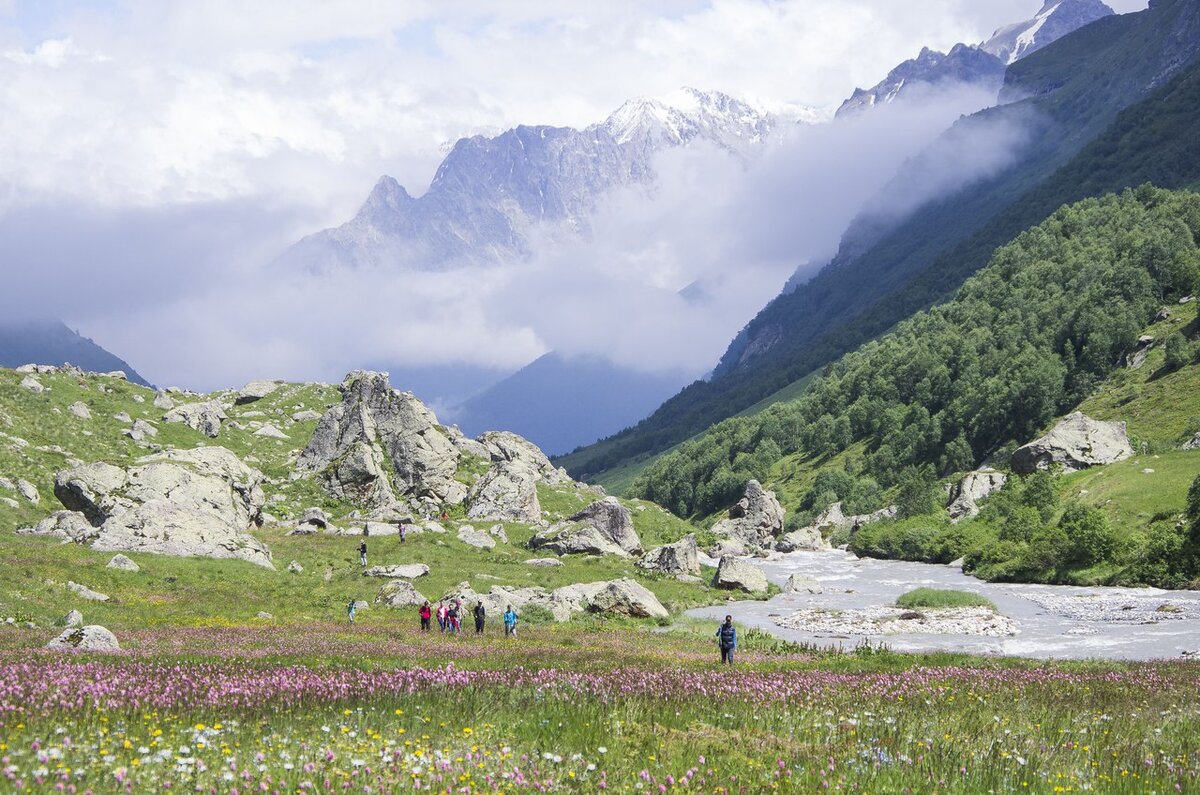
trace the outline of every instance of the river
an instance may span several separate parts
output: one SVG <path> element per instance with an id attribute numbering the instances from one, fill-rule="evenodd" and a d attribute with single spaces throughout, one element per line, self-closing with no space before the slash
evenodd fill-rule
<path id="1" fill-rule="evenodd" d="M 1200 652 L 1200 591 L 1174 591 L 1146 588 L 1087 587 L 988 583 L 963 574 L 957 567 L 859 558 L 845 551 L 797 552 L 756 561 L 771 581 L 782 587 L 792 573 L 815 579 L 824 591 L 819 594 L 799 593 L 779 595 L 767 601 L 739 601 L 689 611 L 688 615 L 719 620 L 729 613 L 740 627 L 758 627 L 782 639 L 853 648 L 867 639 L 897 651 L 950 651 L 1038 658 L 1178 659 L 1183 652 Z M 892 605 L 900 595 L 919 586 L 972 591 L 993 601 L 1001 614 L 1016 621 L 1016 634 L 1002 638 L 975 635 L 910 633 L 881 635 L 823 634 L 782 627 L 775 621 L 803 609 L 856 610 Z"/>

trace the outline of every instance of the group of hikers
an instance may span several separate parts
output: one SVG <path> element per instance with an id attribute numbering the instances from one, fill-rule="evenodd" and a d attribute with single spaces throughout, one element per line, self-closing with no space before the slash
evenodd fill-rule
<path id="1" fill-rule="evenodd" d="M 460 632 L 464 609 L 462 601 L 458 599 L 441 599 L 435 610 L 427 599 L 419 608 L 420 627 L 423 632 L 431 631 L 432 619 L 436 617 L 440 632 L 454 635 Z M 715 634 L 723 664 L 732 664 L 737 646 L 737 634 L 731 615 L 727 615 Z M 486 611 L 483 601 L 478 601 L 471 611 L 474 622 L 476 635 L 485 635 Z M 518 615 L 510 604 L 502 615 L 506 636 L 516 636 Z M 359 545 L 360 562 L 363 567 L 367 566 L 367 544 L 365 538 Z M 354 623 L 358 601 L 351 599 L 347 607 L 349 622 Z M 399 540 L 404 543 L 406 536 L 405 523 L 399 522 Z M 364 527 L 364 536 L 368 533 Z"/>

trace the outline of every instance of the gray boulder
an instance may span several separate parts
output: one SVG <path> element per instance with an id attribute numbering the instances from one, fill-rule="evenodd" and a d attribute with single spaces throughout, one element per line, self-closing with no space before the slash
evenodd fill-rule
<path id="1" fill-rule="evenodd" d="M 41 499 L 39 491 L 33 484 L 26 480 L 22 479 L 18 479 L 17 484 L 17 490 L 20 495 L 32 504 L 39 504 Z"/>
<path id="2" fill-rule="evenodd" d="M 86 543 L 94 539 L 99 533 L 98 529 L 90 523 L 84 515 L 75 511 L 63 511 L 56 512 L 40 522 L 34 528 L 23 528 L 18 530 L 17 534 L 30 535 L 51 536 L 67 539 L 76 543 Z"/>
<path id="3" fill-rule="evenodd" d="M 1191 440 L 1184 444 L 1183 449 L 1186 450 L 1195 450 L 1200 449 L 1200 433 L 1196 433 Z"/>
<path id="4" fill-rule="evenodd" d="M 612 496 L 594 502 L 575 514 L 545 530 L 538 532 L 530 541 L 530 548 L 546 548 L 561 554 L 578 554 L 614 555 L 629 557 L 643 553 L 641 543 L 633 526 L 630 512 Z"/>
<path id="5" fill-rule="evenodd" d="M 458 451 L 438 423 L 435 415 L 410 393 L 399 392 L 391 387 L 387 373 L 356 371 L 349 374 L 341 386 L 343 401 L 325 413 L 297 462 L 298 472 L 316 474 L 323 486 L 336 497 L 352 500 L 372 508 L 396 506 L 400 497 L 431 499 L 439 503 L 460 504 L 466 496 L 466 488 L 454 479 L 457 467 Z"/>
<path id="6" fill-rule="evenodd" d="M 168 410 L 174 408 L 175 404 L 173 399 L 166 391 L 158 391 L 153 401 L 154 406 L 162 410 Z"/>
<path id="7" fill-rule="evenodd" d="M 889 506 L 869 514 L 845 515 L 841 501 L 831 505 L 816 518 L 810 526 L 817 529 L 823 536 L 839 529 L 850 529 L 888 519 L 893 519 L 897 516 L 898 510 L 896 506 Z"/>
<path id="8" fill-rule="evenodd" d="M 616 544 L 626 553 L 639 556 L 643 551 L 642 545 L 634 527 L 630 511 L 615 498 L 610 496 L 594 502 L 575 514 L 567 518 L 567 522 L 581 522 L 591 525 Z"/>
<path id="9" fill-rule="evenodd" d="M 1078 411 L 1061 420 L 1048 434 L 1016 450 L 1010 460 L 1011 469 L 1018 474 L 1025 475 L 1060 464 L 1066 471 L 1078 471 L 1092 466 L 1111 464 L 1131 457 L 1133 453 L 1124 422 L 1094 420 Z"/>
<path id="10" fill-rule="evenodd" d="M 188 450 L 171 450 L 138 459 L 127 471 L 101 462 L 58 472 L 54 491 L 64 506 L 83 515 L 95 529 L 93 533 L 72 538 L 102 551 L 135 551 L 170 555 L 241 559 L 273 569 L 269 549 L 246 530 L 261 523 L 263 475 L 242 462 L 235 454 L 221 447 L 205 447 Z M 76 519 L 57 518 L 46 530 L 71 534 Z"/>
<path id="11" fill-rule="evenodd" d="M 767 577 L 760 567 L 750 562 L 727 556 L 721 558 L 713 583 L 715 587 L 730 590 L 738 590 L 757 595 L 766 594 L 769 588 Z"/>
<path id="12" fill-rule="evenodd" d="M 496 545 L 496 541 L 491 535 L 486 532 L 478 530 L 469 525 L 464 525 L 457 530 L 457 538 L 467 545 L 481 549 L 494 549 Z"/>
<path id="13" fill-rule="evenodd" d="M 536 490 L 538 472 L 523 461 L 501 461 L 496 462 L 471 486 L 467 496 L 469 518 L 477 520 L 492 520 L 499 519 L 509 521 L 534 522 L 541 517 L 541 509 Z"/>
<path id="14" fill-rule="evenodd" d="M 428 565 L 419 563 L 406 564 L 379 566 L 370 567 L 363 572 L 363 576 L 372 577 L 383 577 L 391 579 L 415 579 L 427 575 L 430 570 Z"/>
<path id="15" fill-rule="evenodd" d="M 134 561 L 125 555 L 118 553 L 107 563 L 107 568 L 130 572 L 136 572 L 140 571 L 140 566 Z"/>
<path id="16" fill-rule="evenodd" d="M 699 576 L 701 572 L 699 560 L 697 543 L 694 535 L 689 535 L 680 541 L 650 550 L 637 564 L 641 568 L 672 576 L 684 575 Z"/>
<path id="17" fill-rule="evenodd" d="M 265 423 L 254 432 L 254 435 L 258 437 L 271 438 L 281 440 L 286 440 L 290 438 L 289 436 L 272 423 Z"/>
<path id="18" fill-rule="evenodd" d="M 396 579 L 384 584 L 375 598 L 375 603 L 395 608 L 419 606 L 427 600 L 413 585 L 410 581 L 403 579 Z"/>
<path id="19" fill-rule="evenodd" d="M 81 584 L 69 581 L 67 585 L 67 590 L 87 601 L 105 602 L 111 600 L 108 595 L 95 591 Z"/>
<path id="20" fill-rule="evenodd" d="M 1003 487 L 1007 480 L 1007 474 L 987 469 L 970 472 L 951 488 L 947 509 L 952 520 L 958 521 L 964 518 L 972 518 L 978 515 L 979 511 L 978 503 Z"/>
<path id="21" fill-rule="evenodd" d="M 773 492 L 766 491 L 757 480 L 751 480 L 747 484 L 743 497 L 729 509 L 727 518 L 716 523 L 712 529 L 715 534 L 737 539 L 743 542 L 747 547 L 765 549 L 771 548 L 776 538 L 782 531 L 784 523 L 784 511 Z"/>
<path id="22" fill-rule="evenodd" d="M 526 560 L 524 564 L 537 567 L 561 567 L 565 565 L 559 558 L 535 558 Z"/>
<path id="23" fill-rule="evenodd" d="M 113 415 L 113 418 L 119 422 L 126 424 L 132 424 L 133 419 L 126 411 L 121 411 Z"/>
<path id="24" fill-rule="evenodd" d="M 76 418 L 84 420 L 90 420 L 92 417 L 90 410 L 87 405 L 80 401 L 76 401 L 68 407 L 68 411 Z"/>
<path id="25" fill-rule="evenodd" d="M 292 420 L 295 422 L 305 422 L 319 420 L 322 416 L 319 412 L 312 410 L 302 410 L 292 414 Z"/>
<path id="26" fill-rule="evenodd" d="M 134 421 L 132 427 L 124 431 L 124 434 L 135 441 L 142 441 L 148 438 L 157 436 L 158 430 L 156 427 L 142 419 Z"/>
<path id="27" fill-rule="evenodd" d="M 194 430 L 212 438 L 219 436 L 222 424 L 227 416 L 221 403 L 215 400 L 178 405 L 165 413 L 162 418 L 164 422 L 173 423 L 183 423 Z"/>
<path id="28" fill-rule="evenodd" d="M 77 628 L 83 626 L 83 616 L 81 612 L 77 610 L 71 610 L 56 622 L 59 626 L 63 626 L 69 628 Z"/>
<path id="29" fill-rule="evenodd" d="M 80 627 L 69 628 L 47 644 L 46 648 L 58 650 L 72 650 L 102 652 L 120 651 L 120 645 L 115 635 L 103 626 L 95 625 L 89 625 Z"/>
<path id="30" fill-rule="evenodd" d="M 44 392 L 45 388 L 38 379 L 31 375 L 27 375 L 20 381 L 20 387 L 35 393 L 36 394 Z"/>
<path id="31" fill-rule="evenodd" d="M 588 609 L 594 612 L 600 612 L 640 618 L 667 618 L 669 613 L 652 592 L 634 580 L 627 577 L 609 582 L 590 598 Z"/>
<path id="32" fill-rule="evenodd" d="M 276 391 L 281 386 L 279 382 L 267 380 L 255 380 L 245 385 L 235 396 L 235 404 L 242 405 L 258 401 Z"/>
<path id="33" fill-rule="evenodd" d="M 784 593 L 807 593 L 813 595 L 818 595 L 824 593 L 823 586 L 814 578 L 798 574 L 791 574 L 787 580 L 783 589 Z"/>
<path id="34" fill-rule="evenodd" d="M 294 574 L 300 574 L 304 572 L 304 567 L 297 560 L 292 560 L 287 567 L 287 572 Z"/>
<path id="35" fill-rule="evenodd" d="M 780 552 L 788 553 L 795 552 L 814 552 L 828 549 L 828 543 L 823 537 L 819 529 L 811 526 L 786 533 L 780 536 L 775 544 L 775 549 Z"/>

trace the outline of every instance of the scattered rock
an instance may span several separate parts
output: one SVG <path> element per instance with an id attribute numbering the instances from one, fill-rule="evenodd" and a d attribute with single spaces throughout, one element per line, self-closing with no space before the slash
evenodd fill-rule
<path id="1" fill-rule="evenodd" d="M 312 410 L 305 410 L 292 413 L 292 420 L 295 422 L 305 422 L 319 420 L 322 416 L 319 412 Z"/>
<path id="2" fill-rule="evenodd" d="M 711 530 L 716 534 L 727 536 L 740 540 L 749 548 L 769 549 L 774 543 L 775 539 L 782 531 L 784 523 L 784 511 L 773 492 L 765 491 L 757 480 L 750 480 L 747 484 L 743 497 L 729 509 L 727 518 L 716 523 Z"/>
<path id="3" fill-rule="evenodd" d="M 140 566 L 134 561 L 125 555 L 118 553 L 107 563 L 107 568 L 130 572 L 136 572 L 140 571 Z"/>
<path id="4" fill-rule="evenodd" d="M 68 411 L 78 419 L 87 420 L 93 419 L 90 410 L 87 405 L 79 401 L 73 403 L 68 407 Z"/>
<path id="5" fill-rule="evenodd" d="M 1008 479 L 1006 474 L 988 469 L 969 472 L 951 489 L 947 506 L 951 519 L 956 522 L 964 518 L 973 518 L 979 514 L 978 502 L 1002 488 Z"/>
<path id="6" fill-rule="evenodd" d="M 559 558 L 535 558 L 526 560 L 524 564 L 539 567 L 561 567 L 565 565 Z"/>
<path id="7" fill-rule="evenodd" d="M 719 541 L 712 550 L 713 557 L 720 558 L 727 556 L 738 557 L 745 556 L 748 552 L 745 544 L 739 539 L 733 538 L 727 538 Z"/>
<path id="8" fill-rule="evenodd" d="M 819 635 L 854 635 L 867 636 L 905 634 L 942 634 L 1002 637 L 1018 634 L 1017 624 L 1012 620 L 984 607 L 930 609 L 923 612 L 908 611 L 893 607 L 870 607 L 860 610 L 831 610 L 816 608 L 806 608 L 784 617 L 775 619 L 775 623 L 783 627 Z"/>
<path id="9" fill-rule="evenodd" d="M 849 529 L 896 517 L 898 510 L 896 506 L 889 506 L 869 514 L 853 515 L 846 515 L 843 510 L 842 503 L 839 501 L 831 505 L 815 519 L 812 525 L 825 534 L 840 529 Z"/>
<path id="10" fill-rule="evenodd" d="M 486 532 L 480 531 L 469 525 L 464 525 L 458 529 L 457 538 L 464 543 L 477 548 L 484 549 L 494 549 L 496 545 L 494 538 Z"/>
<path id="11" fill-rule="evenodd" d="M 1060 464 L 1066 471 L 1077 471 L 1092 466 L 1109 464 L 1130 458 L 1133 454 L 1124 422 L 1107 422 L 1094 420 L 1078 411 L 1062 419 L 1047 435 L 1016 450 L 1009 461 L 1013 471 L 1022 476 Z"/>
<path id="12" fill-rule="evenodd" d="M 291 438 L 272 423 L 266 423 L 259 428 L 254 432 L 254 436 L 285 440 Z"/>
<path id="13" fill-rule="evenodd" d="M 1166 307 L 1161 307 L 1156 314 L 1155 319 L 1156 322 L 1162 322 L 1170 319 L 1172 315 L 1170 310 Z"/>
<path id="14" fill-rule="evenodd" d="M 1200 449 L 1200 433 L 1197 433 L 1192 439 L 1183 445 L 1183 450 L 1195 450 Z"/>
<path id="15" fill-rule="evenodd" d="M 81 612 L 77 610 L 71 610 L 60 619 L 56 624 L 69 628 L 77 628 L 83 626 L 83 616 Z"/>
<path id="16" fill-rule="evenodd" d="M 53 536 L 71 540 L 76 543 L 85 543 L 95 538 L 99 531 L 79 512 L 62 510 L 55 513 L 38 523 L 36 527 L 19 529 L 17 533 L 23 535 Z"/>
<path id="17" fill-rule="evenodd" d="M 26 375 L 20 383 L 20 387 L 28 390 L 37 394 L 39 394 L 45 391 L 45 387 L 41 384 L 39 380 L 31 375 Z"/>
<path id="18" fill-rule="evenodd" d="M 590 599 L 589 610 L 596 612 L 601 612 L 641 618 L 665 618 L 670 615 L 653 593 L 637 582 L 629 578 L 622 578 L 608 583 Z"/>
<path id="19" fill-rule="evenodd" d="M 265 611 L 260 611 L 256 614 L 256 618 L 264 620 L 269 620 L 274 618 L 273 614 Z"/>
<path id="20" fill-rule="evenodd" d="M 95 625 L 90 625 L 68 629 L 47 644 L 46 648 L 62 650 L 73 650 L 103 652 L 120 651 L 120 645 L 115 635 L 103 626 Z"/>
<path id="21" fill-rule="evenodd" d="M 217 401 L 211 400 L 206 402 L 182 404 L 166 412 L 163 416 L 163 421 L 170 423 L 182 423 L 195 430 L 211 438 L 215 438 L 219 435 L 222 423 L 227 417 L 223 406 Z"/>
<path id="22" fill-rule="evenodd" d="M 138 419 L 133 423 L 132 427 L 124 431 L 124 434 L 135 441 L 142 441 L 149 437 L 153 437 L 157 436 L 158 430 L 154 425 L 142 419 Z"/>
<path id="23" fill-rule="evenodd" d="M 676 543 L 660 546 L 650 551 L 637 563 L 639 567 L 672 576 L 686 575 L 697 576 L 701 573 L 697 543 L 694 535 L 689 535 Z"/>
<path id="24" fill-rule="evenodd" d="M 0 475 L 0 489 L 11 491 L 16 491 L 16 484 L 11 480 Z"/>
<path id="25" fill-rule="evenodd" d="M 489 528 L 488 533 L 501 542 L 506 544 L 509 543 L 508 537 L 503 525 L 497 524 Z"/>
<path id="26" fill-rule="evenodd" d="M 33 484 L 26 480 L 22 479 L 18 479 L 17 484 L 17 490 L 20 495 L 29 502 L 36 505 L 40 503 L 40 494 L 38 490 Z"/>
<path id="27" fill-rule="evenodd" d="M 287 571 L 294 574 L 299 574 L 304 572 L 304 568 L 297 560 L 292 560 L 287 567 Z"/>
<path id="28" fill-rule="evenodd" d="M 78 596 L 88 601 L 106 602 L 110 600 L 109 596 L 92 590 L 84 585 L 69 581 L 67 585 L 67 589 Z"/>
<path id="29" fill-rule="evenodd" d="M 125 424 L 130 424 L 133 422 L 133 418 L 125 411 L 121 411 L 113 415 L 113 419 L 114 419 Z"/>
<path id="30" fill-rule="evenodd" d="M 824 588 L 818 581 L 811 577 L 798 574 L 791 574 L 785 584 L 783 590 L 786 593 L 807 593 L 813 595 L 819 595 L 824 593 Z"/>
<path id="31" fill-rule="evenodd" d="M 153 405 L 157 408 L 164 410 L 168 410 L 174 408 L 175 404 L 174 401 L 170 395 L 164 391 L 158 391 L 153 401 Z"/>
<path id="32" fill-rule="evenodd" d="M 280 384 L 279 382 L 266 380 L 255 380 L 245 385 L 235 396 L 235 405 L 243 405 L 257 401 L 269 395 L 278 389 Z"/>
<path id="33" fill-rule="evenodd" d="M 16 509 L 20 507 L 20 504 L 15 500 L 11 498 L 5 497 L 0 497 L 0 503 L 11 509 Z"/>
<path id="34" fill-rule="evenodd" d="M 391 579 L 415 579 L 427 575 L 430 570 L 428 565 L 420 563 L 406 564 L 370 567 L 363 572 L 363 576 L 372 577 L 385 577 Z"/>
<path id="35" fill-rule="evenodd" d="M 757 595 L 766 594 L 769 588 L 767 577 L 760 567 L 750 562 L 729 556 L 721 557 L 713 585 L 718 588 L 733 590 L 740 590 Z"/>
<path id="36" fill-rule="evenodd" d="M 397 579 L 388 582 L 382 586 L 374 601 L 378 604 L 382 604 L 392 608 L 419 606 L 428 600 L 407 580 L 403 579 Z"/>

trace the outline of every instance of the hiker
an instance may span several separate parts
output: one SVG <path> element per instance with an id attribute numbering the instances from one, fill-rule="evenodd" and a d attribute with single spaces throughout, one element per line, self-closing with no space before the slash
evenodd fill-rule
<path id="1" fill-rule="evenodd" d="M 368 565 L 367 550 L 367 544 L 365 539 L 359 544 L 360 563 L 362 567 L 366 567 Z"/>
<path id="2" fill-rule="evenodd" d="M 503 615 L 503 619 L 505 627 L 505 636 L 516 636 L 516 630 L 518 617 L 510 604 Z"/>
<path id="3" fill-rule="evenodd" d="M 461 603 L 456 601 L 451 604 L 447 612 L 447 618 L 450 634 L 457 634 L 460 627 L 459 614 Z"/>
<path id="4" fill-rule="evenodd" d="M 430 631 L 431 627 L 431 620 L 432 612 L 430 604 L 427 599 L 420 608 L 419 612 L 421 631 L 426 632 Z"/>
<path id="5" fill-rule="evenodd" d="M 444 510 L 443 511 L 441 515 L 441 521 L 445 522 L 449 520 L 450 517 L 448 511 Z"/>
<path id="6" fill-rule="evenodd" d="M 723 624 L 719 626 L 715 634 L 721 651 L 722 664 L 732 664 L 734 660 L 734 653 L 737 647 L 737 636 L 736 629 L 733 624 L 731 615 L 727 615 Z"/>
<path id="7" fill-rule="evenodd" d="M 357 607 L 357 602 L 355 599 L 351 599 L 347 606 L 347 611 L 349 622 L 350 624 L 354 624 Z"/>
<path id="8" fill-rule="evenodd" d="M 482 602 L 478 602 L 474 608 L 473 613 L 475 624 L 475 630 L 477 635 L 484 634 L 485 620 L 486 617 L 485 608 Z"/>
<path id="9" fill-rule="evenodd" d="M 406 541 L 406 523 L 401 519 L 398 523 L 398 533 L 400 542 L 403 543 Z"/>
<path id="10" fill-rule="evenodd" d="M 443 633 L 447 630 L 448 620 L 448 611 L 446 603 L 444 601 L 440 601 L 437 610 L 437 617 L 439 624 L 440 631 Z"/>

